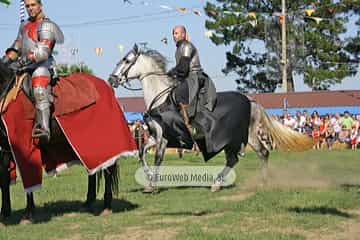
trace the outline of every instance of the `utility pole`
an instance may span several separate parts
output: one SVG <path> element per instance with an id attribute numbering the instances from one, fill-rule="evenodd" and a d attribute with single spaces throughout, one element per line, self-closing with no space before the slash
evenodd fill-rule
<path id="1" fill-rule="evenodd" d="M 286 27 L 286 0 L 282 0 L 282 11 L 281 16 L 282 22 L 281 21 L 282 32 L 282 57 L 281 61 L 282 65 L 282 86 L 285 93 L 289 92 L 288 91 L 287 76 L 287 46 Z"/>

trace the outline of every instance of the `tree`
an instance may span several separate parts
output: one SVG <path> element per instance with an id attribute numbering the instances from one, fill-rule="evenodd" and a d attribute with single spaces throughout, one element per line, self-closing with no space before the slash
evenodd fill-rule
<path id="1" fill-rule="evenodd" d="M 0 3 L 2 3 L 6 5 L 6 6 L 10 5 L 11 2 L 8 0 L 0 0 Z"/>
<path id="2" fill-rule="evenodd" d="M 58 64 L 56 67 L 57 72 L 59 76 L 64 76 L 69 75 L 73 73 L 79 73 L 79 72 L 92 74 L 94 72 L 88 66 L 82 63 L 78 64 L 71 64 L 73 65 L 65 64 Z"/>
<path id="3" fill-rule="evenodd" d="M 346 50 L 349 52 L 353 53 L 353 60 L 359 62 L 360 60 L 360 17 L 355 24 L 358 26 L 356 34 L 356 37 L 353 38 L 348 40 L 348 42 L 346 46 Z M 348 12 L 357 14 L 359 17 L 360 13 L 360 5 L 358 2 L 356 5 L 355 1 L 349 0 L 344 0 L 346 5 L 350 7 L 348 7 Z"/>
<path id="4" fill-rule="evenodd" d="M 226 53 L 226 67 L 222 70 L 226 73 L 235 72 L 239 77 L 236 81 L 238 85 L 238 89 L 244 92 L 273 92 L 281 83 L 280 79 L 281 53 L 281 0 L 217 0 L 216 3 L 206 2 L 205 11 L 209 19 L 205 24 L 206 28 L 214 32 L 211 38 L 212 42 L 217 45 L 222 44 L 232 46 L 232 50 Z M 287 24 L 287 79 L 288 91 L 294 91 L 294 74 L 303 74 L 304 82 L 314 90 L 324 90 L 336 83 L 341 83 L 342 79 L 356 73 L 356 64 L 352 64 L 354 54 L 356 50 L 356 39 L 342 39 L 340 35 L 346 32 L 345 25 L 348 21 L 347 15 L 351 9 L 360 4 L 350 0 L 339 1 L 323 0 L 318 0 L 315 5 L 313 0 L 301 0 L 299 1 L 287 1 L 287 10 L 288 14 L 285 19 Z M 315 9 L 310 17 L 304 13 L 304 9 Z M 260 46 L 261 50 L 255 50 Z"/>

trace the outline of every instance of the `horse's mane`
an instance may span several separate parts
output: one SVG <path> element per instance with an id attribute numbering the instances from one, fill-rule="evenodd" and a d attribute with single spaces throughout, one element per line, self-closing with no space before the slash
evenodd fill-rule
<path id="1" fill-rule="evenodd" d="M 9 84 L 13 84 L 16 82 L 11 80 L 15 79 L 14 78 L 14 74 L 15 75 L 2 61 L 0 61 L 0 99 L 2 99 L 6 93 L 6 92 L 4 91 L 9 90 Z M 10 82 L 11 81 L 13 82 Z"/>
<path id="2" fill-rule="evenodd" d="M 166 72 L 167 62 L 167 60 L 162 54 L 155 50 L 151 49 L 150 49 L 143 52 L 142 53 L 142 54 L 149 57 L 153 59 L 158 67 L 165 72 Z"/>
<path id="3" fill-rule="evenodd" d="M 5 80 L 11 77 L 12 77 L 13 74 L 9 68 L 1 61 L 0 62 L 0 80 L 4 81 Z"/>

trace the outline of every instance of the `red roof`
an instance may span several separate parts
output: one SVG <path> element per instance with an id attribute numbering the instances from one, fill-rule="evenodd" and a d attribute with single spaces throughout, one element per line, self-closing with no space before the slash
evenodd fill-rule
<path id="1" fill-rule="evenodd" d="M 144 112 L 145 110 L 145 103 L 143 97 L 123 97 L 117 99 L 119 104 L 124 112 Z"/>
<path id="2" fill-rule="evenodd" d="M 324 91 L 304 92 L 282 93 L 271 93 L 247 94 L 254 99 L 264 107 L 267 108 L 283 108 L 284 99 L 286 98 L 289 108 L 298 107 L 314 107 L 347 106 L 360 106 L 360 90 L 346 90 L 342 91 Z M 141 112 L 145 111 L 145 106 L 144 102 L 143 97 L 126 97 L 117 99 L 125 112 Z"/>
<path id="3" fill-rule="evenodd" d="M 306 107 L 345 106 L 360 106 L 360 90 L 347 90 L 345 91 L 324 91 L 304 92 L 282 93 L 272 93 L 252 94 L 248 94 L 263 106 L 266 108 L 282 108 L 285 97 L 288 103 L 288 107 Z"/>

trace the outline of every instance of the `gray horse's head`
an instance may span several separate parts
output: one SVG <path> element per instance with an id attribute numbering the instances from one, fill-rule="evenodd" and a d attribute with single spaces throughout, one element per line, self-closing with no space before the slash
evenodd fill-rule
<path id="1" fill-rule="evenodd" d="M 114 87 L 116 87 L 134 79 L 141 79 L 145 76 L 152 73 L 166 73 L 166 59 L 158 52 L 154 50 L 149 50 L 145 52 L 140 51 L 136 43 L 133 48 L 118 62 L 115 68 L 109 78 L 109 83 Z"/>

